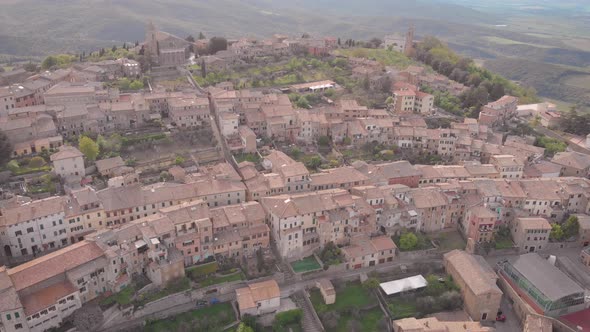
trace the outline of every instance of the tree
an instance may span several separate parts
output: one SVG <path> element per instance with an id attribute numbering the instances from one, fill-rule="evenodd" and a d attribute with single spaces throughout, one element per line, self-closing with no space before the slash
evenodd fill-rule
<path id="1" fill-rule="evenodd" d="M 564 237 L 564 232 L 560 224 L 553 224 L 552 227 L 552 229 L 550 233 L 550 239 L 552 239 L 556 241 L 561 241 Z"/>
<path id="2" fill-rule="evenodd" d="M 318 139 L 318 144 L 321 146 L 326 147 L 330 145 L 330 138 L 327 136 L 320 136 Z"/>
<path id="3" fill-rule="evenodd" d="M 5 132 L 1 131 L 0 132 L 0 165 L 4 165 L 5 164 L 9 161 L 13 151 L 13 147 Z"/>
<path id="4" fill-rule="evenodd" d="M 144 86 L 143 82 L 138 80 L 133 80 L 129 85 L 129 89 L 132 90 L 140 90 L 144 88 Z"/>
<path id="5" fill-rule="evenodd" d="M 206 39 L 206 36 L 202 33 L 204 32 L 199 32 L 198 39 L 201 40 Z"/>
<path id="6" fill-rule="evenodd" d="M 293 159 L 297 160 L 301 157 L 302 153 L 302 152 L 297 146 L 293 146 L 295 147 L 292 147 L 289 154 Z"/>
<path id="7" fill-rule="evenodd" d="M 418 242 L 418 238 L 417 237 L 414 233 L 410 232 L 405 232 L 407 233 L 402 234 L 400 238 L 400 248 L 404 250 L 409 250 L 413 249 L 417 246 Z"/>
<path id="8" fill-rule="evenodd" d="M 227 39 L 226 39 L 222 37 L 212 37 L 209 42 L 209 48 L 208 46 L 209 52 L 210 54 L 214 54 L 218 52 L 223 50 L 227 50 Z"/>
<path id="9" fill-rule="evenodd" d="M 17 160 L 12 160 L 6 164 L 7 169 L 14 174 L 15 173 L 16 173 L 20 170 L 20 166 Z"/>
<path id="10" fill-rule="evenodd" d="M 175 165 L 180 165 L 184 163 L 185 162 L 185 158 L 181 156 L 177 156 L 175 159 Z"/>
<path id="11" fill-rule="evenodd" d="M 291 309 L 293 310 L 286 311 L 276 314 L 272 325 L 273 327 L 273 331 L 284 331 L 285 327 L 291 324 L 300 323 L 303 316 L 303 313 L 301 309 Z"/>
<path id="12" fill-rule="evenodd" d="M 28 166 L 31 168 L 38 168 L 42 167 L 45 163 L 45 161 L 42 157 L 36 156 L 30 159 Z"/>
<path id="13" fill-rule="evenodd" d="M 58 62 L 56 57 L 54 56 L 47 56 L 43 61 L 41 65 L 43 69 L 50 69 L 56 66 L 57 66 Z"/>
<path id="14" fill-rule="evenodd" d="M 191 35 L 188 36 L 184 39 L 189 42 L 193 43 L 195 42 L 195 38 Z"/>
<path id="15" fill-rule="evenodd" d="M 253 316 L 249 314 L 243 314 L 242 317 L 241 321 L 246 325 L 251 327 L 255 327 L 256 325 L 256 317 Z"/>
<path id="16" fill-rule="evenodd" d="M 295 105 L 297 108 L 304 109 L 309 109 L 311 106 L 308 100 L 307 96 L 300 96 L 296 99 L 295 104 Z"/>
<path id="17" fill-rule="evenodd" d="M 38 69 L 37 65 L 31 62 L 28 63 L 23 66 L 23 68 L 28 72 L 36 72 Z"/>
<path id="18" fill-rule="evenodd" d="M 426 297 L 421 297 L 416 300 L 416 309 L 423 315 L 429 314 L 435 311 L 436 311 L 435 304 L 436 306 L 436 301 L 434 297 L 430 296 L 424 296 Z"/>
<path id="19" fill-rule="evenodd" d="M 376 289 L 379 287 L 380 283 L 378 279 L 376 278 L 369 278 L 361 285 L 367 289 L 371 290 Z"/>
<path id="20" fill-rule="evenodd" d="M 372 48 L 379 48 L 382 44 L 383 42 L 384 41 L 378 38 L 372 38 L 369 42 Z"/>
<path id="21" fill-rule="evenodd" d="M 99 147 L 97 143 L 89 137 L 85 136 L 81 136 L 79 140 L 79 149 L 84 155 L 88 160 L 93 161 L 95 160 L 99 153 Z"/>
<path id="22" fill-rule="evenodd" d="M 238 326 L 236 330 L 236 332 L 254 332 L 254 329 L 251 327 L 247 325 L 243 322 L 241 322 Z"/>
<path id="23" fill-rule="evenodd" d="M 578 217 L 576 216 L 570 216 L 566 221 L 562 229 L 564 234 L 565 238 L 570 238 L 579 234 L 579 226 L 580 228 Z"/>
<path id="24" fill-rule="evenodd" d="M 314 156 L 305 161 L 305 166 L 307 167 L 315 170 L 316 169 L 321 165 L 322 161 L 320 157 L 318 156 Z"/>
<path id="25" fill-rule="evenodd" d="M 201 76 L 204 78 L 206 78 L 207 74 L 206 64 L 204 60 L 202 61 L 201 62 Z"/>
<path id="26" fill-rule="evenodd" d="M 490 91 L 490 97 L 492 100 L 496 100 L 500 98 L 505 95 L 505 90 L 503 85 L 499 83 L 493 83 L 492 87 Z"/>

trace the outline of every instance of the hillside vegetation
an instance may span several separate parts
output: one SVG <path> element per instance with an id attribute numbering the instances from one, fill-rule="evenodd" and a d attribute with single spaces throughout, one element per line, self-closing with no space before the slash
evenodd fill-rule
<path id="1" fill-rule="evenodd" d="M 500 74 L 512 80 L 518 81 L 525 85 L 534 86 L 540 95 L 551 98 L 568 101 L 569 102 L 590 105 L 590 84 L 583 84 L 583 79 L 590 80 L 590 74 L 585 71 L 573 69 L 563 66 L 542 63 L 524 59 L 504 58 L 485 61 L 485 66 L 491 70 Z"/>

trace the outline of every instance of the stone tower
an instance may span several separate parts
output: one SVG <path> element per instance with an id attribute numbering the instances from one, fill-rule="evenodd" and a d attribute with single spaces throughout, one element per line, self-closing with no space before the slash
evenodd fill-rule
<path id="1" fill-rule="evenodd" d="M 413 23 L 409 28 L 406 34 L 404 49 L 404 54 L 409 57 L 413 55 L 414 51 L 414 37 L 415 29 Z"/>
<path id="2" fill-rule="evenodd" d="M 149 56 L 151 63 L 157 64 L 158 62 L 159 50 L 157 38 L 157 29 L 150 19 L 146 27 L 146 36 L 144 45 L 145 49 L 145 54 Z"/>

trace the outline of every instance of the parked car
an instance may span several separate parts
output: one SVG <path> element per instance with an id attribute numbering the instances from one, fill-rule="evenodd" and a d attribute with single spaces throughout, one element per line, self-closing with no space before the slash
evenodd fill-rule
<path id="1" fill-rule="evenodd" d="M 196 302 L 196 306 L 197 308 L 201 308 L 207 306 L 209 303 L 205 300 L 197 300 Z"/>
<path id="2" fill-rule="evenodd" d="M 503 311 L 498 311 L 496 318 L 496 321 L 501 322 L 505 322 L 506 318 L 506 316 L 501 312 Z"/>
<path id="3" fill-rule="evenodd" d="M 219 303 L 219 299 L 215 298 L 213 298 L 208 302 L 212 305 Z"/>

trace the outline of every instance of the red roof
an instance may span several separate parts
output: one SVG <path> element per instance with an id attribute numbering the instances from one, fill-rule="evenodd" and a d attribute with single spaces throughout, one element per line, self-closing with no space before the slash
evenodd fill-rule
<path id="1" fill-rule="evenodd" d="M 590 308 L 583 310 L 577 312 L 560 317 L 559 320 L 572 328 L 576 329 L 580 326 L 582 331 L 590 331 Z"/>

